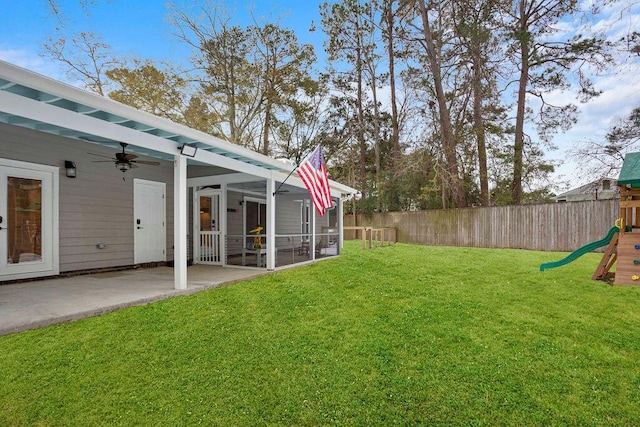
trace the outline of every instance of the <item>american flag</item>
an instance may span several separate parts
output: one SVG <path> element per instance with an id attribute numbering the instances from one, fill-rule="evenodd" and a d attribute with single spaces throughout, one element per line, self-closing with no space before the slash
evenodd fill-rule
<path id="1" fill-rule="evenodd" d="M 297 172 L 307 188 L 312 198 L 315 207 L 321 217 L 324 215 L 326 209 L 332 207 L 332 201 L 326 169 L 322 152 L 322 148 L 320 144 L 299 167 Z"/>

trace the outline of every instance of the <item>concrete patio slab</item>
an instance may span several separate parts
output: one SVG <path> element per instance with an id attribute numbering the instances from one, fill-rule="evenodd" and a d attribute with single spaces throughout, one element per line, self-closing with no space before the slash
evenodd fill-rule
<path id="1" fill-rule="evenodd" d="M 141 305 L 179 295 L 186 295 L 234 282 L 268 274 L 267 270 L 233 268 L 201 265 L 193 265 L 188 268 L 188 284 L 186 290 L 174 290 L 173 268 L 163 267 L 110 272 L 13 284 L 0 285 L 0 336 L 107 313 L 133 305 Z"/>

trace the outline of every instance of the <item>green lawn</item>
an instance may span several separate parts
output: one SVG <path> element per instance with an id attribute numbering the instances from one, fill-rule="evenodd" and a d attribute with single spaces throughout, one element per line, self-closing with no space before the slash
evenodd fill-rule
<path id="1" fill-rule="evenodd" d="M 539 263 L 560 259 L 564 254 L 526 251 L 412 246 L 403 244 L 361 252 L 358 242 L 348 242 L 342 257 L 209 291 L 124 310 L 99 317 L 0 338 L 0 425 L 84 426 L 103 425 L 435 425 L 640 425 L 640 287 L 615 287 L 589 280 L 600 257 L 592 253 L 564 267 L 538 272 Z"/>

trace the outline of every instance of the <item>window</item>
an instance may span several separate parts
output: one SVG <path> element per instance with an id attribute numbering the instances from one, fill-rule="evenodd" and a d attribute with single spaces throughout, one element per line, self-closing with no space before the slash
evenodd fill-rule
<path id="1" fill-rule="evenodd" d="M 28 179 L 16 177 L 7 177 L 8 189 L 7 229 L 8 237 L 8 264 L 37 261 L 42 260 L 42 180 Z"/>
<path id="2" fill-rule="evenodd" d="M 304 234 L 308 234 L 310 231 L 310 205 L 309 201 L 303 201 L 301 204 L 301 233 Z"/>

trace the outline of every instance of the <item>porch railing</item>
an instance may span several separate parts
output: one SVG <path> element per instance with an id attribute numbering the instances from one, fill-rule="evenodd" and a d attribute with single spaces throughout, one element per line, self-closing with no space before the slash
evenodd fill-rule
<path id="1" fill-rule="evenodd" d="M 221 263 L 220 253 L 221 245 L 221 233 L 218 231 L 200 231 L 199 263 Z"/>
<path id="2" fill-rule="evenodd" d="M 339 233 L 333 230 L 325 232 L 316 234 L 315 241 L 315 246 L 311 247 L 312 235 L 308 233 L 279 233 L 275 235 L 275 266 L 277 267 L 299 263 L 311 260 L 333 256 L 340 254 L 338 245 Z M 229 234 L 226 238 L 226 265 L 234 265 L 251 266 L 265 268 L 267 255 L 266 234 L 259 235 L 249 234 Z M 260 244 L 256 244 L 255 238 L 260 238 Z"/>

